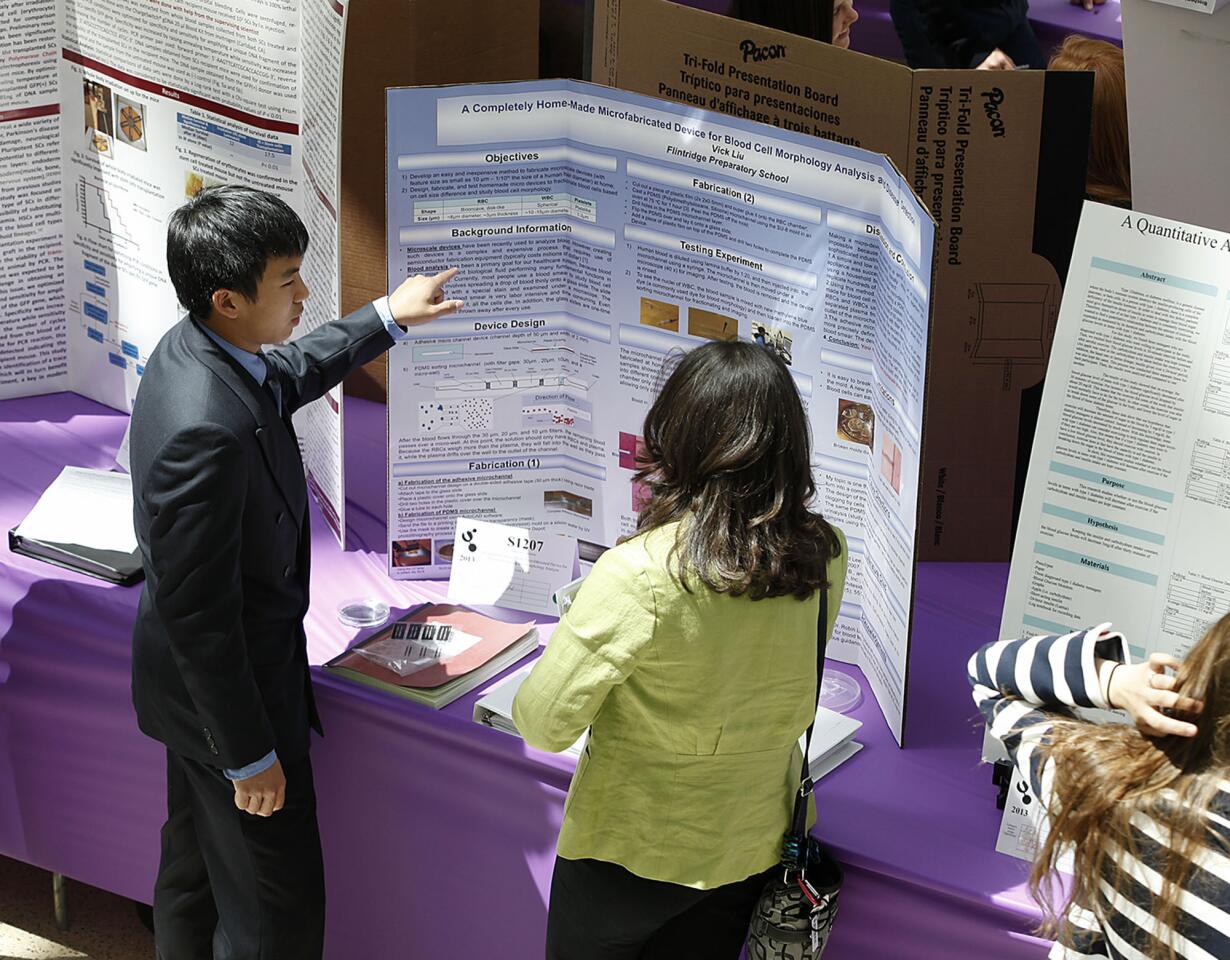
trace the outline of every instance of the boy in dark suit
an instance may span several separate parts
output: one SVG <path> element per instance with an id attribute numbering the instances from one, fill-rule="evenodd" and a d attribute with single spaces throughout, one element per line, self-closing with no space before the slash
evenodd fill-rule
<path id="1" fill-rule="evenodd" d="M 156 942 L 161 960 L 308 960 L 322 956 L 324 912 L 323 870 L 309 755 L 309 726 L 320 731 L 309 676 L 303 619 L 308 607 L 310 543 L 305 479 L 290 415 L 340 382 L 349 371 L 388 350 L 405 329 L 461 308 L 442 291 L 456 271 L 408 279 L 393 294 L 267 353 L 262 345 L 283 343 L 297 325 L 308 290 L 298 270 L 309 239 L 301 220 L 281 199 L 255 189 L 225 186 L 203 191 L 173 214 L 168 228 L 167 257 L 171 281 L 188 315 L 167 333 L 149 358 L 133 410 L 130 443 L 135 525 L 146 575 L 133 638 L 133 698 L 140 728 L 167 746 L 168 810 L 154 895 Z"/>

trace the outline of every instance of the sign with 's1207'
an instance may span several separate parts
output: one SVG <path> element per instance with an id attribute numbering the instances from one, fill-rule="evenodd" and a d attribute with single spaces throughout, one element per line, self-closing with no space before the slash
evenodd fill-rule
<path id="1" fill-rule="evenodd" d="M 544 535 L 524 528 L 459 516 L 456 526 L 447 597 L 450 602 L 470 605 L 493 606 L 549 615 L 557 613 L 552 595 L 572 579 L 577 555 L 576 538 L 559 535 Z"/>

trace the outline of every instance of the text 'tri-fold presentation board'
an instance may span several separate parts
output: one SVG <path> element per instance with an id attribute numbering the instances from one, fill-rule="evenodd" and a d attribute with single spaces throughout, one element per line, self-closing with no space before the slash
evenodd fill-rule
<path id="1" fill-rule="evenodd" d="M 938 223 L 926 441 L 923 451 L 919 559 L 943 561 L 1008 560 L 1014 508 L 1023 485 L 1028 448 L 1084 191 L 1093 75 L 1032 69 L 1015 71 L 920 70 L 664 0 L 593 0 L 588 80 L 887 154 Z"/>

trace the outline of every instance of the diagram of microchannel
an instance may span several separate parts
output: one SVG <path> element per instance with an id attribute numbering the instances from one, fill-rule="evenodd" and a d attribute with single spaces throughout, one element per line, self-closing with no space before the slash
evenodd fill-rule
<path id="1" fill-rule="evenodd" d="M 497 406 L 503 411 L 509 408 L 502 402 L 511 397 L 520 400 L 520 428 L 559 426 L 592 434 L 593 404 L 587 399 L 591 383 L 574 375 L 556 374 L 547 376 L 492 380 L 445 380 L 434 385 L 434 398 L 419 402 L 419 429 L 422 434 L 450 434 L 489 431 L 497 428 L 495 421 Z"/>

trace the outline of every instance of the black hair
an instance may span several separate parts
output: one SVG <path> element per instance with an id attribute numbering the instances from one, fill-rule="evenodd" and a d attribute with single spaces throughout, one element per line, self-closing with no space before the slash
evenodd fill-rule
<path id="1" fill-rule="evenodd" d="M 713 341 L 690 352 L 679 361 L 647 414 L 643 430 L 645 454 L 635 479 L 649 484 L 653 495 L 638 516 L 638 534 L 675 521 L 682 521 L 673 553 L 678 559 L 677 578 L 687 590 L 693 574 L 711 589 L 736 596 L 746 593 L 753 599 L 789 595 L 804 599 L 828 584 L 826 563 L 841 552 L 837 535 L 821 515 L 810 508 L 816 491 L 810 463 L 810 436 L 803 406 L 789 369 L 772 351 L 752 343 Z"/>
<path id="2" fill-rule="evenodd" d="M 169 275 L 179 300 L 192 316 L 202 320 L 209 317 L 213 293 L 220 289 L 233 290 L 253 301 L 269 258 L 303 256 L 308 246 L 308 232 L 299 217 L 284 201 L 271 193 L 239 185 L 222 185 L 204 189 L 172 213 L 167 230 L 167 261 Z"/>

